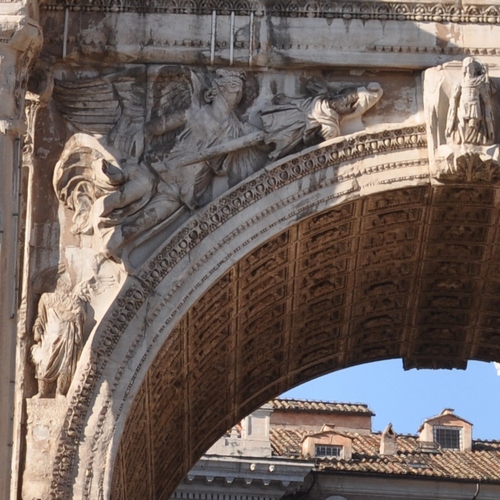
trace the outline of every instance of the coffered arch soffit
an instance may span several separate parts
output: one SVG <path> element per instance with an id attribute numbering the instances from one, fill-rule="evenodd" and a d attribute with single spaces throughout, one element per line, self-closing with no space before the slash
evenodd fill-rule
<path id="1" fill-rule="evenodd" d="M 198 457 L 225 429 L 268 399 L 297 384 L 330 371 L 370 361 L 402 357 L 406 367 L 464 368 L 468 359 L 493 360 L 500 356 L 495 299 L 500 276 L 495 257 L 498 252 L 496 193 L 492 174 L 484 164 L 472 166 L 472 175 L 460 174 L 444 183 L 432 182 L 428 164 L 425 126 L 416 126 L 355 135 L 346 139 L 337 139 L 266 168 L 211 204 L 182 227 L 135 276 L 129 278 L 113 306 L 87 345 L 68 397 L 70 403 L 59 447 L 53 487 L 57 494 L 67 494 L 72 484 L 87 496 L 98 487 L 118 498 L 142 494 L 165 499 Z"/>

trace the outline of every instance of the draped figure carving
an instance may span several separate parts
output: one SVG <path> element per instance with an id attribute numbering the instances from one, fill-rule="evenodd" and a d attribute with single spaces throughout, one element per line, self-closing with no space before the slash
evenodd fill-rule
<path id="1" fill-rule="evenodd" d="M 332 85 L 325 81 L 310 81 L 307 87 L 308 95 L 290 97 L 276 96 L 273 103 L 257 99 L 252 108 L 245 73 L 241 71 L 218 69 L 213 73 L 197 71 L 183 66 L 163 66 L 147 69 L 137 67 L 98 78 L 56 84 L 58 108 L 74 135 L 67 141 L 54 173 L 54 187 L 60 201 L 72 212 L 72 233 L 93 236 L 94 247 L 105 257 L 122 263 L 130 249 L 162 228 L 168 227 L 182 214 L 189 214 L 259 170 L 265 165 L 308 146 L 341 135 L 342 119 L 359 117 L 381 99 L 383 89 L 374 81 L 366 86 Z"/>
<path id="2" fill-rule="evenodd" d="M 109 276 L 95 276 L 74 286 L 67 271 L 63 268 L 57 278 L 57 282 L 54 291 L 42 293 L 38 305 L 37 315 L 32 329 L 33 333 L 34 344 L 31 348 L 31 360 L 35 368 L 35 375 L 38 382 L 38 392 L 36 397 L 58 397 L 65 396 L 68 390 L 77 366 L 78 361 L 86 339 L 85 323 L 87 319 L 89 304 L 93 296 L 100 294 L 113 283 L 114 279 Z"/>
<path id="3" fill-rule="evenodd" d="M 31 349 L 32 360 L 35 366 L 39 397 L 48 397 L 52 385 L 56 383 L 55 396 L 64 396 L 67 392 L 75 370 L 83 345 L 83 328 L 86 316 L 85 307 L 85 299 L 82 294 L 74 291 L 68 278 L 64 275 L 58 282 L 56 291 L 42 294 L 38 306 L 38 314 L 33 329 L 35 343 Z"/>
<path id="4" fill-rule="evenodd" d="M 152 165 L 166 183 L 170 185 L 177 184 L 179 188 L 179 200 L 190 209 L 194 210 L 214 197 L 214 193 L 206 193 L 213 188 L 214 176 L 227 177 L 226 189 L 233 186 L 263 166 L 265 157 L 253 148 L 245 147 L 239 142 L 235 140 L 256 131 L 256 127 L 242 121 L 236 116 L 235 111 L 243 96 L 245 76 L 243 72 L 230 71 L 218 69 L 211 85 L 204 95 L 205 103 L 192 106 L 181 116 L 161 116 L 149 122 L 145 127 L 153 137 L 163 135 L 177 128 L 184 127 L 170 153 L 161 161 L 152 162 Z M 208 153 L 211 148 L 231 141 L 234 146 L 228 148 L 227 153 L 211 158 Z M 201 159 L 186 165 L 186 152 L 200 151 Z"/>
<path id="5" fill-rule="evenodd" d="M 494 120 L 491 99 L 492 88 L 488 74 L 487 67 L 473 57 L 468 57 L 463 60 L 461 81 L 456 83 L 452 92 L 447 120 L 446 135 L 448 141 L 458 144 L 489 145 L 494 143 Z"/>
<path id="6" fill-rule="evenodd" d="M 371 83 L 366 87 L 348 87 L 336 92 L 332 92 L 325 86 L 319 90 L 316 96 L 305 98 L 286 99 L 288 102 L 270 106 L 261 111 L 264 130 L 268 133 L 265 138 L 266 143 L 275 143 L 275 149 L 268 155 L 273 160 L 288 155 L 299 143 L 303 147 L 311 144 L 314 140 L 319 138 L 326 140 L 335 138 L 340 135 L 340 121 L 342 117 L 356 114 L 360 115 L 373 106 L 382 97 L 382 89 L 378 83 Z"/>

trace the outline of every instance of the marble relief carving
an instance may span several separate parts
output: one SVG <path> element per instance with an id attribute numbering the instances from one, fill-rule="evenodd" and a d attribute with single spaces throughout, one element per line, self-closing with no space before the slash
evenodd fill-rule
<path id="1" fill-rule="evenodd" d="M 236 116 L 236 109 L 244 96 L 245 72 L 218 69 L 210 85 L 203 93 L 203 101 L 198 101 L 195 94 L 191 94 L 191 104 L 187 109 L 174 112 L 167 108 L 163 115 L 146 123 L 147 130 L 154 137 L 162 137 L 171 132 L 180 131 L 173 147 L 166 156 L 164 148 L 156 148 L 156 156 L 150 163 L 169 187 L 177 185 L 176 194 L 180 203 L 193 210 L 204 204 L 221 191 L 233 186 L 262 167 L 265 161 L 265 156 L 253 147 L 262 142 L 262 136 L 256 127 Z M 223 185 L 217 190 L 215 186 L 216 177 L 224 178 Z M 167 106 L 176 102 L 176 96 L 169 96 Z"/>
<path id="2" fill-rule="evenodd" d="M 73 377 L 85 340 L 86 333 L 85 328 L 89 303 L 93 295 L 102 293 L 109 285 L 112 279 L 103 280 L 96 277 L 73 286 L 69 275 L 63 269 L 58 276 L 56 287 L 53 292 L 47 292 L 42 294 L 38 303 L 38 311 L 33 327 L 33 338 L 35 343 L 31 348 L 31 360 L 35 368 L 35 375 L 38 382 L 38 392 L 36 397 L 58 397 L 65 396 Z"/>
<path id="3" fill-rule="evenodd" d="M 53 183 L 58 198 L 72 213 L 71 232 L 76 235 L 87 235 L 93 238 L 93 246 L 103 257 L 113 257 L 118 259 L 122 248 L 129 240 L 167 218 L 180 204 L 172 197 L 168 198 L 168 186 L 146 165 L 134 158 L 109 146 L 105 148 L 98 139 L 88 134 L 76 133 L 66 144 L 61 157 L 55 168 Z"/>
<path id="4" fill-rule="evenodd" d="M 59 278 L 56 291 L 42 294 L 38 306 L 38 313 L 33 329 L 35 343 L 31 349 L 31 357 L 35 367 L 36 377 L 38 381 L 38 397 L 48 397 L 51 391 L 51 385 L 56 385 L 55 392 L 56 396 L 64 396 L 67 391 L 76 367 L 83 344 L 83 330 L 85 319 L 85 300 L 83 295 L 73 290 L 71 283 L 67 275 L 63 275 Z"/>
<path id="5" fill-rule="evenodd" d="M 492 90 L 487 68 L 480 62 L 471 57 L 466 57 L 462 65 L 462 78 L 454 87 L 451 96 L 447 120 L 446 133 L 447 140 L 457 144 L 492 145 L 495 136 L 491 94 Z"/>
<path id="6" fill-rule="evenodd" d="M 286 156 L 298 145 L 307 146 L 318 136 L 325 140 L 336 138 L 340 135 L 340 119 L 345 116 L 359 116 L 374 105 L 382 97 L 382 90 L 379 84 L 374 82 L 365 87 L 349 87 L 336 92 L 329 89 L 326 85 L 320 86 L 311 85 L 310 88 L 315 96 L 304 99 L 297 99 L 282 97 L 280 103 L 264 108 L 261 112 L 263 127 L 266 133 L 265 143 L 274 143 L 274 149 L 268 156 L 272 160 Z"/>
<path id="7" fill-rule="evenodd" d="M 94 248 L 103 256 L 130 267 L 127 256 L 133 248 L 172 223 L 180 216 L 185 217 L 266 165 L 306 147 L 341 135 L 340 121 L 345 117 L 358 118 L 382 97 L 382 86 L 373 82 L 365 86 L 333 86 L 323 81 L 310 81 L 305 96 L 276 95 L 273 100 L 255 99 L 259 94 L 254 81 L 252 91 L 247 88 L 245 72 L 219 69 L 213 73 L 196 71 L 182 66 L 164 66 L 147 71 L 142 67 L 135 67 L 103 77 L 57 82 L 55 92 L 59 109 L 73 134 L 66 144 L 54 172 L 54 188 L 61 203 L 72 212 L 71 233 L 92 236 Z"/>
<path id="8" fill-rule="evenodd" d="M 424 71 L 424 101 L 428 128 L 429 158 L 434 177 L 440 181 L 477 182 L 497 183 L 500 179 L 500 146 L 498 142 L 498 124 L 495 119 L 499 111 L 499 105 L 495 82 L 500 76 L 496 68 L 491 72 L 487 66 L 477 59 L 467 56 L 461 64 L 451 63 Z"/>

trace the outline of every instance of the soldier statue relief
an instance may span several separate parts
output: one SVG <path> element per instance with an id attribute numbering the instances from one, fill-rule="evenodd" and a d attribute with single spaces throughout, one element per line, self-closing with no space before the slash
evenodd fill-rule
<path id="1" fill-rule="evenodd" d="M 490 145 L 495 142 L 494 131 L 494 122 L 491 98 L 492 88 L 486 67 L 480 62 L 471 57 L 467 57 L 463 60 L 461 81 L 455 85 L 451 95 L 445 134 L 448 142 L 459 144 L 482 145 Z"/>

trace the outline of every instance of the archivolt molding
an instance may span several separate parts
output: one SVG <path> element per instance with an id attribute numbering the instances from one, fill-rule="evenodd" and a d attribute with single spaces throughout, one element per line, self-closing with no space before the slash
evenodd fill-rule
<path id="1" fill-rule="evenodd" d="M 206 207 L 186 223 L 154 257 L 150 259 L 136 275 L 129 278 L 115 303 L 89 341 L 80 361 L 80 365 L 68 397 L 69 404 L 59 442 L 53 471 L 52 496 L 59 499 L 71 498 L 77 467 L 82 473 L 83 498 L 91 498 L 97 486 L 102 492 L 105 470 L 99 458 L 108 454 L 107 444 L 123 423 L 123 415 L 130 405 L 144 370 L 158 348 L 158 343 L 196 297 L 206 289 L 210 283 L 263 238 L 277 233 L 292 222 L 317 211 L 319 206 L 330 206 L 352 197 L 387 188 L 388 183 L 400 187 L 409 183 L 429 183 L 425 126 L 419 125 L 379 132 L 359 133 L 350 137 L 334 140 L 267 167 Z M 138 312 L 147 305 L 146 329 L 161 320 L 164 325 L 149 336 L 145 348 L 144 333 L 137 329 L 134 337 L 120 342 L 125 331 L 144 314 Z M 165 279 L 178 265 L 180 277 L 170 287 L 164 296 L 156 298 L 153 306 L 147 302 Z M 114 379 L 105 394 L 100 394 L 100 380 L 109 364 L 114 365 Z M 98 396 L 100 413 L 90 425 L 87 420 Z M 190 251 L 201 257 L 183 271 L 182 262 L 189 258 Z M 197 283 L 185 294 L 181 287 L 194 275 Z M 79 442 L 85 449 L 85 463 L 79 463 Z M 218 232 L 227 228 L 229 232 L 219 238 Z M 243 233 L 250 235 L 242 241 L 236 238 Z M 245 220 L 247 208 L 253 215 Z M 274 213 L 286 214 L 273 220 Z M 287 187 L 301 183 L 301 189 Z M 255 205 L 263 202 L 262 208 Z"/>
<path id="2" fill-rule="evenodd" d="M 346 20 L 359 19 L 364 21 L 373 20 L 385 21 L 389 20 L 445 23 L 443 22 L 494 24 L 500 22 L 500 5 L 458 5 L 454 2 L 427 4 L 408 2 L 369 2 L 356 0 L 350 1 L 325 1 L 313 2 L 305 0 L 295 0 L 284 2 L 273 2 L 267 5 L 263 2 L 230 0 L 225 2 L 213 0 L 153 0 L 149 1 L 133 0 L 45 0 L 40 2 L 42 10 L 58 10 L 69 9 L 73 11 L 104 12 L 118 13 L 123 12 L 172 13 L 207 15 L 215 11 L 222 15 L 234 12 L 239 15 L 246 15 L 253 13 L 258 16 L 266 15 L 288 17 L 315 17 L 331 19 L 337 18 Z"/>

